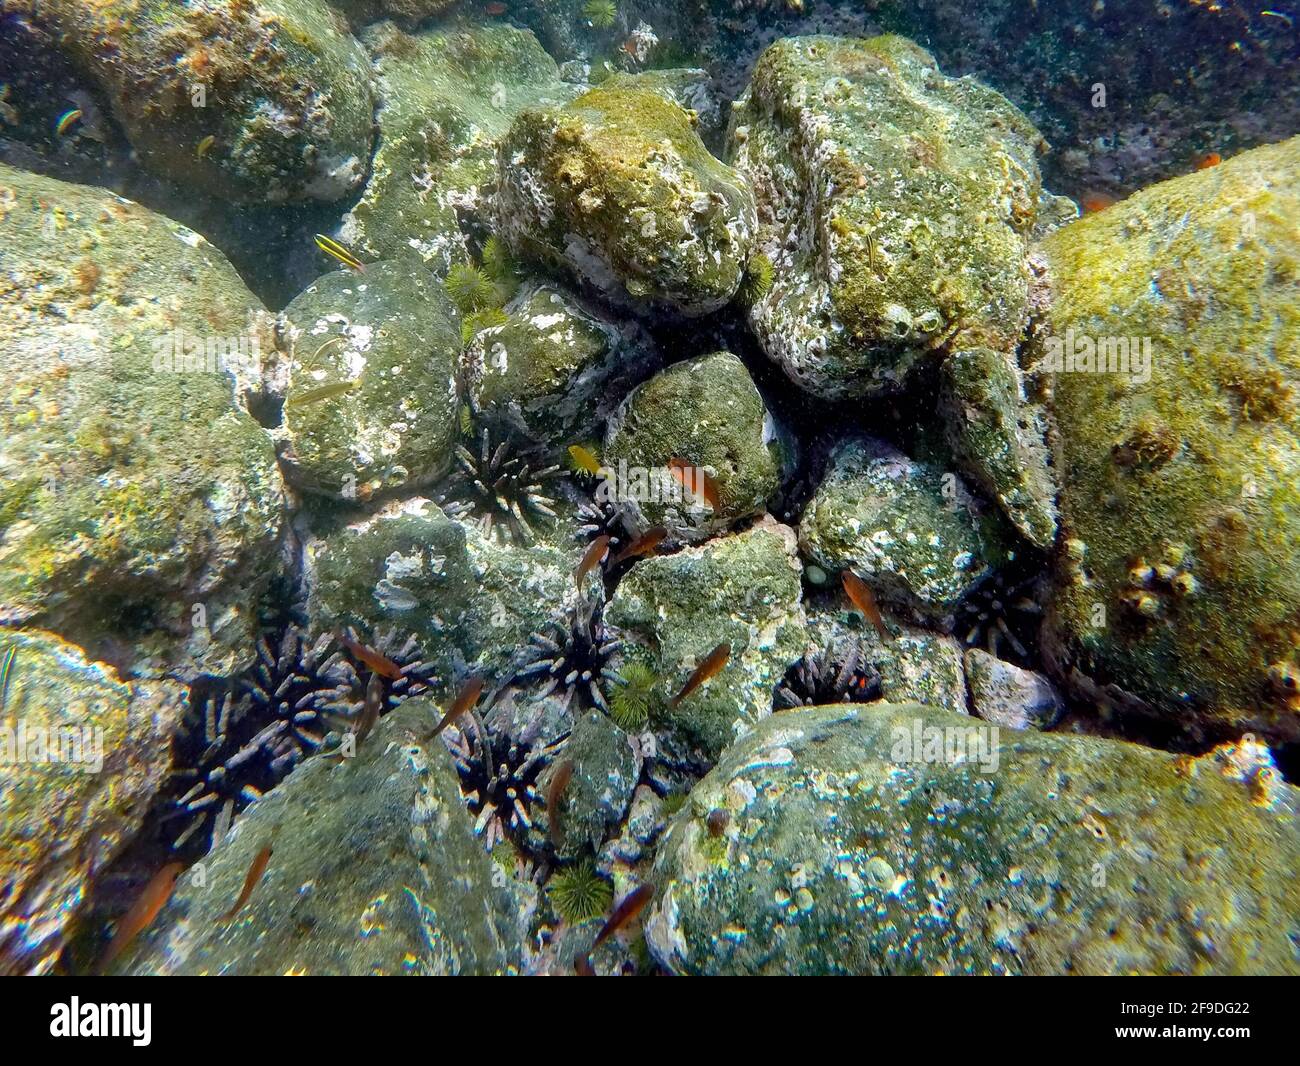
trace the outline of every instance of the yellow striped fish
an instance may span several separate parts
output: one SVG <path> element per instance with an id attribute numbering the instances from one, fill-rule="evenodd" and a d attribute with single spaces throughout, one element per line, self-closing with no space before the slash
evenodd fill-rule
<path id="1" fill-rule="evenodd" d="M 365 273 L 365 265 L 350 251 L 326 235 L 315 234 L 315 242 L 318 248 L 344 265 L 360 273 Z"/>

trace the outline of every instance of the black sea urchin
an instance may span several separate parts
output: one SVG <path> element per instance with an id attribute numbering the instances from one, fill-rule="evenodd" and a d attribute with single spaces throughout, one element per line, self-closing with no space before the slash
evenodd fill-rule
<path id="1" fill-rule="evenodd" d="M 456 449 L 457 466 L 451 474 L 442 504 L 447 513 L 455 517 L 471 515 L 477 519 L 485 537 L 498 536 L 502 530 L 517 543 L 528 544 L 535 538 L 531 523 L 541 518 L 555 520 L 554 499 L 543 492 L 544 483 L 563 475 L 560 466 L 547 464 L 535 451 L 519 449 L 509 437 L 494 446 L 489 431 L 485 428 L 480 431 L 478 447 L 474 450 L 458 445 Z"/>
<path id="2" fill-rule="evenodd" d="M 482 749 L 483 736 L 474 744 L 465 730 L 450 729 L 444 734 L 461 778 L 461 790 L 475 819 L 475 832 L 484 838 L 484 846 L 489 852 L 512 831 L 517 838 L 533 827 L 531 810 L 534 804 L 545 803 L 535 783 L 559 745 L 530 745 L 502 736 L 487 735 L 488 751 Z"/>
<path id="3" fill-rule="evenodd" d="M 552 621 L 549 625 L 550 634 L 532 633 L 528 651 L 532 658 L 516 671 L 515 679 L 538 678 L 543 685 L 534 697 L 540 700 L 560 690 L 566 707 L 571 707 L 576 694 L 581 702 L 597 707 L 609 715 L 610 709 L 603 687 L 603 683 L 618 684 L 619 678 L 609 665 L 611 657 L 622 645 L 622 641 L 612 638 L 603 620 L 603 610 L 600 603 L 579 599 L 564 621 Z"/>
<path id="4" fill-rule="evenodd" d="M 774 692 L 774 706 L 777 710 L 803 706 L 811 706 L 843 702 L 870 702 L 881 698 L 881 681 L 879 673 L 865 657 L 862 641 L 854 636 L 831 644 L 817 652 L 808 652 L 788 670 Z"/>
<path id="5" fill-rule="evenodd" d="M 394 628 L 376 632 L 368 648 L 401 669 L 401 676 L 397 678 L 382 677 L 385 698 L 381 713 L 385 713 L 404 699 L 420 695 L 426 692 L 435 679 L 435 665 L 425 660 L 416 636 Z M 347 660 L 359 678 L 369 672 L 371 668 L 361 659 L 345 648 Z M 363 644 L 360 637 L 350 628 L 347 634 L 356 644 Z M 358 682 L 358 688 L 365 688 Z"/>
<path id="6" fill-rule="evenodd" d="M 955 632 L 968 647 L 979 647 L 998 657 L 1029 667 L 1037 666 L 1038 632 L 1042 616 L 1042 567 L 1032 560 L 995 573 L 967 596 L 958 608 Z"/>

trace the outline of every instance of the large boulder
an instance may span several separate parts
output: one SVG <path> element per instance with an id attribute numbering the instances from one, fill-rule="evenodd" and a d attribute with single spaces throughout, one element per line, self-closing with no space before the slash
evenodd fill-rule
<path id="1" fill-rule="evenodd" d="M 1300 793 L 1282 782 L 1261 744 L 1227 748 L 1195 760 L 1117 742 L 1012 731 L 916 705 L 842 705 L 791 711 L 772 717 L 727 751 L 671 825 L 651 874 L 658 893 L 647 921 L 647 942 L 660 964 L 682 974 L 1300 974 L 1300 886 L 1293 873 L 1300 861 Z"/>
<path id="2" fill-rule="evenodd" d="M 269 342 L 262 309 L 221 254 L 197 234 L 101 189 L 71 185 L 0 166 L 0 243 L 5 249 L 5 276 L 0 282 L 0 375 L 7 385 L 0 403 L 0 622 L 46 627 L 120 664 L 150 671 L 226 673 L 251 646 L 256 592 L 270 572 L 284 500 L 270 439 L 236 401 L 236 375 L 253 374 Z"/>
<path id="3" fill-rule="evenodd" d="M 1052 306 L 1035 333 L 1034 350 L 1049 387 L 1063 530 L 1061 577 L 1049 620 L 1054 660 L 1061 673 L 1075 673 L 1114 691 L 1119 708 L 1160 713 L 1192 729 L 1261 731 L 1290 741 L 1300 737 L 1300 644 L 1300 416 L 1300 312 L 1296 299 L 1300 198 L 1300 138 L 1239 156 L 1213 169 L 1160 184 L 1051 234 L 1041 248 L 1051 280 Z"/>

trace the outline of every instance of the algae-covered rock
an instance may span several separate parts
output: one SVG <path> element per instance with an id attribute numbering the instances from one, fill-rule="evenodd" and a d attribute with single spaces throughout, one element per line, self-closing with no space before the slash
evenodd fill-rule
<path id="1" fill-rule="evenodd" d="M 761 512 L 768 498 L 778 489 L 785 459 L 772 418 L 742 361 L 728 352 L 718 352 L 673 365 L 635 389 L 610 420 L 602 459 L 610 476 L 605 487 L 627 515 L 630 526 L 664 525 L 679 539 L 696 540 L 734 524 L 740 518 Z M 717 488 L 717 509 L 704 497 L 709 483 Z M 691 467 L 682 475 L 673 475 L 669 465 L 675 460 Z"/>
<path id="2" fill-rule="evenodd" d="M 566 291 L 549 283 L 525 286 L 504 309 L 506 322 L 477 332 L 462 357 L 462 377 L 473 414 L 530 440 L 556 447 L 598 438 L 612 409 L 631 387 L 658 367 L 660 360 L 650 340 L 635 325 L 618 323 L 597 309 L 586 306 Z"/>
<path id="3" fill-rule="evenodd" d="M 801 37 L 779 40 L 764 52 L 732 117 L 728 158 L 753 186 L 763 225 L 756 245 L 776 265 L 772 285 L 756 292 L 749 315 L 766 353 L 803 387 L 826 397 L 866 396 L 893 388 L 925 353 L 938 348 L 986 347 L 1013 350 L 1026 318 L 1028 284 L 1024 253 L 1040 200 L 1036 151 L 1043 142 L 1031 123 L 1003 96 L 973 80 L 944 77 L 928 53 L 901 37 L 867 38 Z"/>
<path id="4" fill-rule="evenodd" d="M 1300 138 L 1244 154 L 1212 169 L 1161 184 L 1053 233 L 1043 244 L 1054 301 L 1034 340 L 1039 369 L 1049 375 L 1064 545 L 1061 582 L 1048 620 L 1057 666 L 1075 669 L 1190 727 L 1211 725 L 1300 738 L 1300 706 L 1295 699 L 1300 623 L 1300 311 L 1296 296 L 1300 241 L 1294 222 L 1300 207 Z"/>
<path id="5" fill-rule="evenodd" d="M 56 964 L 66 930 L 86 898 L 92 876 L 101 871 L 139 828 L 153 796 L 170 771 L 172 735 L 184 711 L 184 688 L 171 682 L 122 682 L 105 664 L 89 662 L 81 651 L 48 632 L 6 629 L 0 635 L 0 666 L 8 662 L 0 721 L 0 973 L 46 973 Z"/>
<path id="6" fill-rule="evenodd" d="M 963 596 L 988 574 L 997 546 L 991 527 L 978 515 L 958 476 L 929 462 L 914 460 L 878 441 L 850 438 L 835 448 L 828 471 L 800 522 L 800 545 L 804 556 L 830 571 L 852 569 L 882 598 L 931 618 L 948 619 Z"/>
<path id="7" fill-rule="evenodd" d="M 372 145 L 372 102 L 368 59 L 342 19 L 324 0 L 215 0 L 198 6 L 173 0 L 54 0 L 41 4 L 20 0 L 18 7 L 33 7 L 36 20 L 58 31 L 71 59 L 98 85 L 144 166 L 164 177 L 219 198 L 238 202 L 273 203 L 305 199 L 331 201 L 344 197 L 365 179 Z"/>
<path id="8" fill-rule="evenodd" d="M 1300 973 L 1300 887 L 1292 873 L 1300 862 L 1299 795 L 1267 766 L 1224 751 L 1193 760 L 1118 742 L 1006 730 L 918 706 L 844 705 L 791 711 L 772 717 L 727 751 L 671 825 L 650 877 L 659 889 L 647 922 L 647 941 L 658 962 L 680 974 L 1183 974 Z M 714 809 L 730 814 L 720 837 L 710 833 L 705 820 Z"/>
<path id="9" fill-rule="evenodd" d="M 284 494 L 269 438 L 235 401 L 232 371 L 256 366 L 263 344 L 263 310 L 219 252 L 193 232 L 101 189 L 72 185 L 0 167 L 0 239 L 6 271 L 0 283 L 0 378 L 5 384 L 0 399 L 0 622 L 40 626 L 144 670 L 226 673 L 251 644 L 254 597 L 270 571 Z"/>
<path id="10" fill-rule="evenodd" d="M 654 87 L 626 77 L 591 90 L 562 108 L 535 108 L 522 112 L 499 147 L 495 202 L 495 229 L 518 251 L 569 272 L 609 297 L 636 305 L 656 305 L 692 316 L 708 313 L 728 303 L 742 280 L 756 226 L 753 198 L 744 179 L 707 152 L 686 112 Z"/>
<path id="11" fill-rule="evenodd" d="M 998 658 L 979 648 L 970 648 L 965 653 L 965 669 L 973 711 L 979 718 L 1013 729 L 1049 729 L 1059 720 L 1064 710 L 1064 703 L 1049 680 L 1043 675 Z"/>
<path id="12" fill-rule="evenodd" d="M 460 794 L 454 762 L 440 741 L 426 739 L 439 714 L 435 704 L 414 699 L 382 719 L 352 759 L 310 758 L 277 788 L 248 808 L 207 858 L 183 875 L 169 904 L 119 963 L 117 971 L 137 975 L 485 975 L 517 972 L 522 963 L 522 930 L 531 909 L 522 894 L 501 878 L 475 836 Z M 268 844 L 274 851 L 245 906 L 229 922 L 221 919 L 237 899 L 256 856 Z"/>
<path id="13" fill-rule="evenodd" d="M 984 347 L 953 353 L 943 363 L 945 422 L 950 446 L 966 472 L 983 491 L 1000 506 L 1016 529 L 1032 544 L 1045 550 L 1053 544 L 1057 528 L 1055 488 L 1049 469 L 1044 427 L 1038 410 L 1026 403 L 1023 379 L 1014 356 Z"/>
<path id="14" fill-rule="evenodd" d="M 418 636 L 427 659 L 436 664 L 443 687 L 454 691 L 464 674 L 475 671 L 489 678 L 505 676 L 518 651 L 573 595 L 572 571 L 578 556 L 541 543 L 527 548 L 485 539 L 475 527 L 448 518 L 434 502 L 416 497 L 389 505 L 375 514 L 308 544 L 306 552 L 313 585 L 309 611 L 318 630 L 348 623 L 366 632 L 395 626 Z"/>
<path id="15" fill-rule="evenodd" d="M 460 352 L 460 335 L 454 311 L 441 287 L 422 268 L 405 260 L 368 265 L 364 275 L 341 270 L 325 275 L 291 302 L 283 314 L 291 346 L 283 411 L 284 459 L 289 477 L 310 491 L 363 501 L 383 492 L 428 485 L 450 469 L 458 428 L 457 362 Z"/>
<path id="16" fill-rule="evenodd" d="M 531 33 L 508 25 L 466 26 L 408 35 L 387 22 L 369 28 L 363 38 L 373 57 L 377 80 L 379 141 L 370 179 L 360 200 L 345 217 L 337 238 L 366 257 L 391 258 L 414 255 L 440 274 L 465 255 L 465 242 L 460 223 L 462 214 L 484 221 L 481 188 L 495 175 L 495 144 L 522 108 L 568 100 L 578 91 L 560 81 L 556 66 Z"/>
<path id="17" fill-rule="evenodd" d="M 629 639 L 624 651 L 627 661 L 645 664 L 658 679 L 652 694 L 651 726 L 685 738 L 712 759 L 735 737 L 771 712 L 772 690 L 790 664 L 801 654 L 806 640 L 798 564 L 792 531 L 768 519 L 747 531 L 680 552 L 638 562 L 618 585 L 605 617 Z M 668 705 L 702 661 L 722 642 L 730 643 L 730 656 L 724 668 L 674 707 Z"/>

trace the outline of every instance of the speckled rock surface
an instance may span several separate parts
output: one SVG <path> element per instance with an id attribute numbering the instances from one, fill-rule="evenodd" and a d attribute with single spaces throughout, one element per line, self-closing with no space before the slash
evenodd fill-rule
<path id="1" fill-rule="evenodd" d="M 436 705 L 414 700 L 382 719 L 352 760 L 310 759 L 272 792 L 246 810 L 201 868 L 189 869 L 154 925 L 129 948 L 115 970 L 128 974 L 323 975 L 479 975 L 517 972 L 522 962 L 521 931 L 531 907 L 520 891 L 502 881 L 473 833 L 450 756 L 440 742 L 423 740 L 439 716 Z M 274 853 L 244 908 L 228 923 L 219 920 L 237 899 L 254 858 L 269 842 Z"/>
<path id="2" fill-rule="evenodd" d="M 72 185 L 0 167 L 0 244 L 4 246 L 5 272 L 0 281 L 0 378 L 6 383 L 0 398 L 0 622 L 42 626 L 118 661 L 128 657 L 141 671 L 227 672 L 251 644 L 252 600 L 271 569 L 284 494 L 269 438 L 235 401 L 233 377 L 221 364 L 255 364 L 268 343 L 263 310 L 220 253 L 195 233 L 101 189 Z"/>
<path id="3" fill-rule="evenodd" d="M 482 672 L 486 677 L 502 676 L 522 645 L 574 595 L 572 572 L 579 554 L 540 544 L 527 548 L 485 540 L 476 528 L 448 518 L 434 502 L 417 497 L 387 506 L 370 516 L 308 544 L 307 555 L 314 585 L 310 610 L 316 628 L 327 629 L 340 624 L 355 624 L 364 632 L 395 626 L 414 633 L 438 668 L 442 684 L 454 691 L 467 672 Z"/>
<path id="4" fill-rule="evenodd" d="M 996 728 L 917 706 L 852 706 L 797 710 L 772 717 L 729 750 L 672 823 L 651 875 L 659 890 L 647 921 L 647 940 L 657 959 L 675 972 L 694 974 L 1108 974 L 1299 973 L 1300 887 L 1291 873 L 1300 861 L 1297 791 L 1237 748 L 1192 760 L 1121 743 L 998 729 L 994 759 L 913 761 L 908 749 L 925 730 L 977 728 L 985 738 Z M 725 833 L 712 837 L 703 821 L 714 808 L 731 812 Z"/>
<path id="5" fill-rule="evenodd" d="M 592 89 L 563 108 L 535 108 L 522 112 L 499 147 L 495 202 L 496 229 L 517 251 L 569 272 L 607 296 L 637 306 L 657 306 L 689 315 L 702 315 L 726 305 L 740 284 L 756 226 L 753 198 L 744 179 L 707 152 L 686 112 L 653 87 L 626 78 Z"/>
<path id="6" fill-rule="evenodd" d="M 45 973 L 55 964 L 65 933 L 89 890 L 91 878 L 105 867 L 139 827 L 151 799 L 169 772 L 172 736 L 183 712 L 184 688 L 171 682 L 121 682 L 107 665 L 87 661 L 81 651 L 51 634 L 35 630 L 6 630 L 0 633 L 0 659 L 14 651 L 0 725 L 0 973 Z"/>
<path id="7" fill-rule="evenodd" d="M 347 31 L 346 22 L 322 0 L 216 0 L 197 6 L 171 0 L 55 0 L 45 3 L 19 0 L 14 9 L 34 9 L 36 21 L 59 33 L 70 58 L 98 85 L 144 166 L 156 173 L 216 197 L 239 202 L 332 201 L 344 197 L 365 179 L 372 145 L 370 73 L 364 50 Z"/>
<path id="8" fill-rule="evenodd" d="M 480 218 L 486 213 L 482 193 L 495 174 L 495 145 L 521 108 L 570 99 L 579 90 L 561 83 L 556 66 L 531 33 L 505 24 L 460 27 L 409 34 L 386 22 L 369 27 L 362 37 L 374 60 L 379 101 L 377 120 L 380 136 L 370 179 L 361 198 L 344 219 L 337 238 L 365 257 L 388 258 L 413 255 L 440 274 L 466 253 L 459 217 Z"/>
<path id="9" fill-rule="evenodd" d="M 799 523 L 801 554 L 832 573 L 851 568 L 883 599 L 931 618 L 947 619 L 959 600 L 989 572 L 989 559 L 996 549 L 993 528 L 976 513 L 959 477 L 930 463 L 913 460 L 882 443 L 863 438 L 845 440 L 836 447 L 827 473 Z"/>
<path id="10" fill-rule="evenodd" d="M 1118 205 L 1059 230 L 1043 243 L 1055 302 L 1035 337 L 1035 354 L 1050 383 L 1056 465 L 1062 486 L 1062 576 L 1050 619 L 1059 669 L 1075 667 L 1101 685 L 1111 684 L 1183 725 L 1252 730 L 1276 737 L 1300 738 L 1300 703 L 1297 699 L 1300 537 L 1300 317 L 1296 297 L 1300 240 L 1294 222 L 1300 209 L 1300 138 L 1238 156 L 1210 170 L 1155 186 Z"/>
<path id="11" fill-rule="evenodd" d="M 973 712 L 982 719 L 1012 729 L 1047 729 L 1056 724 L 1064 711 L 1064 702 L 1049 680 L 1043 675 L 998 658 L 978 648 L 970 648 L 965 653 L 964 663 Z"/>
<path id="12" fill-rule="evenodd" d="M 772 691 L 789 664 L 802 654 L 806 633 L 793 531 L 768 519 L 745 532 L 666 556 L 639 561 L 619 585 L 605 615 L 627 637 L 626 659 L 647 664 L 659 679 L 651 719 L 654 729 L 678 734 L 713 759 L 735 737 L 771 712 Z M 673 708 L 667 706 L 702 660 L 724 640 L 731 644 L 730 658 L 723 670 Z"/>
<path id="13" fill-rule="evenodd" d="M 284 464 L 289 477 L 308 491 L 360 501 L 394 490 L 423 487 L 447 472 L 452 463 L 459 413 L 457 372 L 461 341 L 455 313 L 441 287 L 420 267 L 405 260 L 368 265 L 364 275 L 342 270 L 325 275 L 291 302 L 283 314 L 290 349 L 283 412 Z M 329 394 L 333 386 L 347 391 Z"/>
<path id="14" fill-rule="evenodd" d="M 696 541 L 733 525 L 740 518 L 759 513 L 779 485 L 785 458 L 772 417 L 743 363 L 729 352 L 719 352 L 672 365 L 634 390 L 611 418 L 601 459 L 613 475 L 614 496 L 634 528 L 663 524 L 678 539 Z M 674 458 L 703 469 L 715 482 L 720 503 L 717 511 L 686 490 L 667 470 Z"/>
<path id="15" fill-rule="evenodd" d="M 781 39 L 764 52 L 732 117 L 728 157 L 754 188 L 762 225 L 757 247 L 776 265 L 774 285 L 751 306 L 750 319 L 767 354 L 802 386 L 822 397 L 866 396 L 894 388 L 927 352 L 944 346 L 1013 349 L 1025 320 L 1027 304 L 1026 238 L 1034 223 L 1040 194 L 1036 152 L 1042 141 L 1030 122 L 1006 99 L 977 81 L 945 78 L 927 52 L 901 37 L 862 38 L 806 37 Z"/>
<path id="16" fill-rule="evenodd" d="M 650 339 L 635 324 L 619 322 L 558 286 L 546 283 L 526 286 L 506 307 L 507 322 L 478 332 L 462 356 L 461 370 L 470 406 L 476 418 L 483 418 L 531 440 L 557 447 L 599 439 L 612 406 L 634 385 L 657 369 L 661 361 Z"/>

